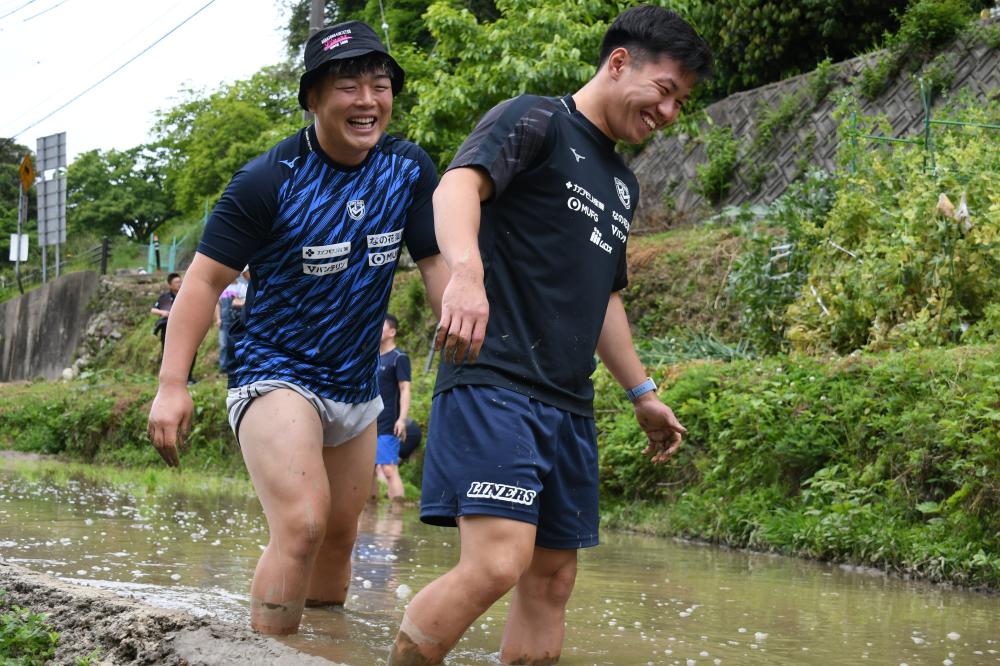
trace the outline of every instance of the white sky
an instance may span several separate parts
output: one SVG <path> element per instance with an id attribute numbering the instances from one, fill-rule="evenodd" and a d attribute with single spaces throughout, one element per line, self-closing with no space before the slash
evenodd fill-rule
<path id="1" fill-rule="evenodd" d="M 209 2 L 205 0 L 0 0 L 0 111 L 0 137 L 14 137 L 17 142 L 35 151 L 37 138 L 65 131 L 69 161 L 82 152 L 94 149 L 126 149 L 149 141 L 155 110 L 171 108 L 178 100 L 178 92 L 185 86 L 214 90 L 219 84 L 247 78 L 265 66 L 282 61 L 285 15 L 277 0 L 217 0 L 133 62 L 70 105 L 30 129 L 25 129 L 122 65 Z"/>

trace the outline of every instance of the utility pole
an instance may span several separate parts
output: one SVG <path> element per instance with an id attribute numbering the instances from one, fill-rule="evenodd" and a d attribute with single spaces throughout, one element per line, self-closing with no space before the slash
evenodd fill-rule
<path id="1" fill-rule="evenodd" d="M 324 0 L 311 0 L 310 5 L 309 30 L 309 38 L 323 28 L 325 16 Z M 306 123 L 310 123 L 313 119 L 313 114 L 306 109 L 303 113 L 303 119 Z"/>

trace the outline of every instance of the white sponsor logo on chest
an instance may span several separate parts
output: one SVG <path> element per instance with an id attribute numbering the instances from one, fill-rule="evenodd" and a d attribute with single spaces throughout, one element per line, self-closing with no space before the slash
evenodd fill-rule
<path id="1" fill-rule="evenodd" d="M 391 246 L 399 243 L 402 237 L 402 229 L 382 234 L 368 235 L 367 238 L 367 244 L 368 248 L 381 248 Z"/>
<path id="2" fill-rule="evenodd" d="M 339 261 L 325 264 L 303 264 L 303 273 L 307 275 L 320 276 L 328 275 L 340 272 L 347 268 L 349 262 L 346 258 Z"/>
<path id="3" fill-rule="evenodd" d="M 343 256 L 350 253 L 351 245 L 350 241 L 336 244 L 320 246 L 304 246 L 302 249 L 302 255 L 304 259 L 315 260 Z"/>
<path id="4" fill-rule="evenodd" d="M 368 257 L 369 266 L 376 267 L 392 264 L 398 258 L 399 252 L 399 247 L 380 252 L 369 252 Z"/>
<path id="5" fill-rule="evenodd" d="M 482 498 L 499 500 L 526 505 L 531 505 L 536 495 L 536 491 L 500 483 L 472 481 L 466 495 L 471 498 Z"/>

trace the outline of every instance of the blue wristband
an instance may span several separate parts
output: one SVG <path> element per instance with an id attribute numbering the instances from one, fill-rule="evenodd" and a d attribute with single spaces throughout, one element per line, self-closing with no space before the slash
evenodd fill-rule
<path id="1" fill-rule="evenodd" d="M 647 378 L 644 382 L 632 388 L 625 391 L 627 396 L 632 403 L 635 403 L 638 398 L 646 393 L 654 391 L 657 389 L 656 385 L 651 378 Z"/>

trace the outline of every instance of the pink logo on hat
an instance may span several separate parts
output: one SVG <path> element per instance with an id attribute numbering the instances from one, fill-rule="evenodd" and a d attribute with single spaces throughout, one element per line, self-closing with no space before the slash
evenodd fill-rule
<path id="1" fill-rule="evenodd" d="M 345 30 L 335 33 L 327 37 L 323 41 L 323 50 L 326 51 L 332 50 L 340 46 L 349 42 L 353 36 L 350 29 L 345 29 Z"/>

